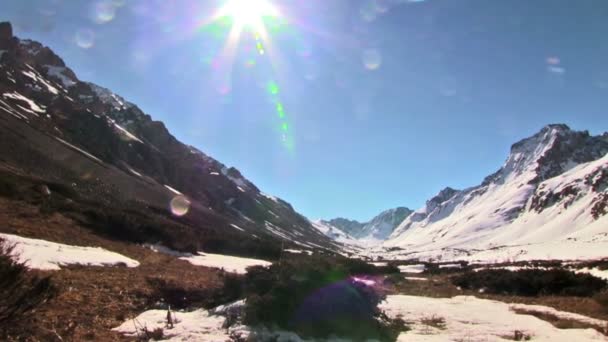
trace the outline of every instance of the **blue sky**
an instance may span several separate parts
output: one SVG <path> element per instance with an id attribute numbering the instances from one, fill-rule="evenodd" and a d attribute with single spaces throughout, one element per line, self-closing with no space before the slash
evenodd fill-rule
<path id="1" fill-rule="evenodd" d="M 244 32 L 232 60 L 224 52 L 229 24 L 206 25 L 222 1 L 101 0 L 97 1 L 55 0 L 8 0 L 0 2 L 0 20 L 12 21 L 17 36 L 38 40 L 54 49 L 81 78 L 108 87 L 165 124 L 177 138 L 238 169 L 264 191 L 290 201 L 296 209 L 312 219 L 341 216 L 365 221 L 384 209 L 399 206 L 418 207 L 445 186 L 462 188 L 478 184 L 485 176 L 498 169 L 507 156 L 511 144 L 550 123 L 563 123 L 598 134 L 608 130 L 608 2 L 601 0 L 434 0 L 418 1 L 396 0 L 295 0 L 274 2 L 282 17 L 274 19 L 260 55 L 253 32 Z M 277 102 L 283 107 L 283 118 L 277 116 Z M 276 85 L 274 94 L 269 94 L 270 85 Z"/>

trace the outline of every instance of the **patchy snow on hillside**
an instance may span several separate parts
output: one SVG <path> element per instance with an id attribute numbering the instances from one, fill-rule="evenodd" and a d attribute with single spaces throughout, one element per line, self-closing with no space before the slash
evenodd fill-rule
<path id="1" fill-rule="evenodd" d="M 60 266 L 71 265 L 102 266 L 108 266 L 125 265 L 128 267 L 135 267 L 139 266 L 139 262 L 117 253 L 113 252 L 97 247 L 84 247 L 74 246 L 51 242 L 43 240 L 26 238 L 14 235 L 4 234 L 0 234 L 0 238 L 4 239 L 8 243 L 15 246 L 14 252 L 14 256 L 19 262 L 23 262 L 29 268 L 45 270 L 59 270 Z"/>
<path id="2" fill-rule="evenodd" d="M 183 195 L 182 193 L 172 187 L 168 185 L 164 185 L 164 187 L 173 193 L 177 195 Z"/>
<path id="3" fill-rule="evenodd" d="M 30 65 L 26 64 L 26 66 L 32 71 L 21 71 L 22 74 L 27 77 L 31 79 L 36 83 L 38 84 L 42 84 L 49 92 L 55 95 L 58 95 L 59 93 L 58 89 L 53 86 L 46 80 L 33 68 Z"/>
<path id="4" fill-rule="evenodd" d="M 346 245 L 357 245 L 359 244 L 358 240 L 348 234 L 337 228 L 320 220 L 315 221 L 310 222 L 313 227 L 325 235 L 333 240 Z"/>
<path id="5" fill-rule="evenodd" d="M 512 305 L 501 302 L 476 298 L 468 296 L 459 296 L 451 298 L 434 298 L 399 295 L 391 295 L 380 306 L 388 316 L 393 318 L 400 317 L 411 325 L 412 330 L 400 334 L 398 341 L 504 341 L 513 340 L 515 330 L 531 337 L 532 341 L 605 341 L 606 337 L 592 329 L 559 329 L 547 322 L 530 315 L 516 314 L 512 308 L 536 310 L 542 309 L 562 317 L 589 323 L 591 319 L 583 316 L 560 312 L 546 307 L 522 305 Z M 443 329 L 424 324 L 425 320 L 442 318 L 446 321 Z"/>
<path id="6" fill-rule="evenodd" d="M 73 149 L 94 160 L 102 164 L 104 162 L 90 153 L 78 147 L 73 145 L 62 139 L 57 137 L 55 137 L 56 140 Z"/>
<path id="7" fill-rule="evenodd" d="M 68 88 L 73 86 L 77 83 L 76 82 L 70 79 L 70 78 L 63 74 L 68 69 L 64 67 L 55 66 L 51 65 L 46 65 L 44 66 L 47 70 L 47 74 L 54 77 L 58 78 L 63 85 L 64 87 Z"/>
<path id="8" fill-rule="evenodd" d="M 27 103 L 29 109 L 27 109 L 23 107 L 18 105 L 20 108 L 25 110 L 36 116 L 38 116 L 38 114 L 42 114 L 46 113 L 46 110 L 41 106 L 36 103 L 32 100 L 22 95 L 17 92 L 14 92 L 10 93 L 5 93 L 2 95 L 4 98 L 8 98 L 19 101 Z"/>
<path id="9" fill-rule="evenodd" d="M 263 260 L 231 256 L 226 255 L 205 253 L 200 252 L 196 255 L 180 257 L 181 260 L 189 261 L 192 265 L 223 269 L 228 272 L 240 274 L 247 274 L 247 268 L 253 266 L 261 266 L 268 267 L 273 263 Z"/>

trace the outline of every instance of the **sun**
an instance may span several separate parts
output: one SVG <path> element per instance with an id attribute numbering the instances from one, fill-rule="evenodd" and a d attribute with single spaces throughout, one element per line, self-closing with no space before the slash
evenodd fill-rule
<path id="1" fill-rule="evenodd" d="M 229 17 L 232 21 L 234 26 L 240 31 L 246 29 L 250 29 L 257 33 L 261 33 L 264 29 L 264 18 L 273 17 L 277 17 L 279 14 L 276 8 L 267 0 L 228 0 L 226 4 L 220 9 L 216 16 L 217 17 Z"/>

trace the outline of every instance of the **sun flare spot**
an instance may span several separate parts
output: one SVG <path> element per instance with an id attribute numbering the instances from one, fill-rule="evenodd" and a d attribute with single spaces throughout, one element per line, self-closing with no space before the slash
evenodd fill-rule
<path id="1" fill-rule="evenodd" d="M 275 18 L 279 16 L 278 10 L 267 0 L 228 0 L 226 4 L 219 10 L 217 17 L 226 17 L 231 19 L 234 26 L 240 30 L 250 29 L 256 33 L 260 33 L 264 31 L 264 19 L 269 18 Z"/>

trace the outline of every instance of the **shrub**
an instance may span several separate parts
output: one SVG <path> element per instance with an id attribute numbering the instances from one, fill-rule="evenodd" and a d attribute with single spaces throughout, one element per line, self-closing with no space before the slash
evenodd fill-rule
<path id="1" fill-rule="evenodd" d="M 31 314 L 42 304 L 51 298 L 55 292 L 54 288 L 49 277 L 41 278 L 30 274 L 25 266 L 21 263 L 14 261 L 12 257 L 14 253 L 14 247 L 8 244 L 4 240 L 0 239 L 0 336 L 6 336 L 19 328 L 20 324 L 26 323 Z"/>
<path id="2" fill-rule="evenodd" d="M 608 290 L 606 291 L 604 291 L 598 294 L 594 297 L 595 301 L 601 306 L 606 313 L 608 313 Z"/>
<path id="3" fill-rule="evenodd" d="M 487 293 L 528 296 L 551 295 L 589 297 L 605 289 L 607 284 L 605 280 L 586 274 L 578 274 L 565 270 L 554 269 L 552 270 L 526 270 L 512 271 L 499 269 L 495 270 L 490 269 L 476 272 L 470 271 L 458 276 L 452 278 L 452 283 L 465 289 L 484 289 Z"/>
<path id="4" fill-rule="evenodd" d="M 243 295 L 243 277 L 239 275 L 228 273 L 223 273 L 223 286 L 219 288 L 203 288 L 191 285 L 185 285 L 179 280 L 168 280 L 164 278 L 152 277 L 147 278 L 147 282 L 151 286 L 153 290 L 151 294 L 147 296 L 149 305 L 153 305 L 159 302 L 163 303 L 174 309 L 182 310 L 197 307 L 203 307 L 210 308 L 240 299 Z"/>
<path id="5" fill-rule="evenodd" d="M 258 267 L 250 268 L 245 280 L 245 292 L 247 301 L 244 320 L 246 324 L 257 325 L 275 326 L 295 332 L 304 338 L 326 338 L 330 336 L 339 336 L 356 340 L 377 339 L 383 341 L 395 340 L 399 330 L 405 328 L 396 322 L 390 322 L 377 307 L 386 295 L 380 290 L 354 279 L 355 275 L 367 274 L 360 271 L 377 271 L 364 262 L 342 259 L 317 257 L 285 260 L 280 264 L 275 264 L 268 269 Z"/>

